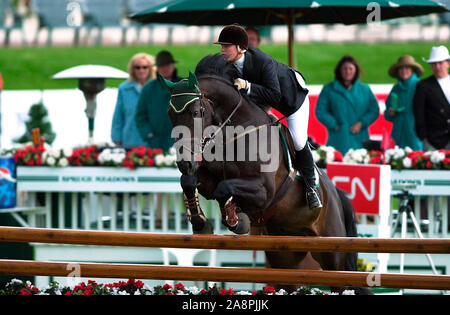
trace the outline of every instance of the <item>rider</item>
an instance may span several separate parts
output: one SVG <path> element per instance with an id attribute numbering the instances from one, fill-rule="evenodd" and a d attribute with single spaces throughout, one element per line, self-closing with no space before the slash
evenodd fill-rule
<path id="1" fill-rule="evenodd" d="M 314 166 L 314 161 L 307 140 L 307 134 L 309 115 L 309 100 L 307 96 L 308 92 L 303 76 L 293 69 L 281 63 L 262 51 L 249 47 L 247 34 L 244 28 L 236 24 L 232 24 L 225 27 L 221 32 L 218 41 L 214 43 L 222 45 L 221 52 L 226 61 L 232 64 L 237 68 L 240 78 L 235 79 L 234 84 L 238 90 L 244 90 L 255 103 L 261 106 L 270 105 L 286 117 L 288 127 L 293 139 L 295 151 L 294 167 L 301 172 L 307 187 L 306 198 L 310 209 L 322 208 L 322 204 L 318 193 L 319 179 Z"/>

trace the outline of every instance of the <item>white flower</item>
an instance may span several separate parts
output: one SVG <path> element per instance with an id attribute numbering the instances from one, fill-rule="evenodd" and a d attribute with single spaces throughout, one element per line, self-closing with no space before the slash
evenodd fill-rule
<path id="1" fill-rule="evenodd" d="M 316 163 L 320 161 L 320 157 L 319 153 L 315 150 L 313 150 L 312 153 L 313 159 L 315 163 L 316 161 Z"/>
<path id="2" fill-rule="evenodd" d="M 15 278 L 11 280 L 10 283 L 13 284 L 22 284 L 23 282 L 23 281 Z"/>
<path id="3" fill-rule="evenodd" d="M 404 157 L 405 155 L 405 151 L 402 149 L 398 149 L 398 147 L 396 147 L 396 150 L 393 157 L 395 159 L 399 159 Z"/>
<path id="4" fill-rule="evenodd" d="M 190 287 L 186 289 L 191 293 L 191 294 L 196 295 L 200 293 L 200 290 L 196 287 Z"/>
<path id="5" fill-rule="evenodd" d="M 126 157 L 126 155 L 124 154 L 118 153 L 120 154 L 114 154 L 112 158 L 113 162 L 118 163 L 116 164 L 121 164 Z"/>
<path id="6" fill-rule="evenodd" d="M 165 158 L 165 165 L 168 166 L 174 166 L 176 163 L 176 156 L 172 155 L 166 155 Z"/>
<path id="7" fill-rule="evenodd" d="M 342 295 L 355 295 L 355 291 L 353 290 L 344 290 L 342 293 Z"/>
<path id="8" fill-rule="evenodd" d="M 65 157 L 69 157 L 73 154 L 73 150 L 69 148 L 64 148 L 63 151 L 63 153 Z"/>
<path id="9" fill-rule="evenodd" d="M 65 167 L 69 165 L 68 159 L 64 157 L 62 158 L 58 161 L 58 166 Z"/>
<path id="10" fill-rule="evenodd" d="M 277 295 L 284 295 L 288 292 L 283 289 L 280 289 L 279 291 L 274 294 Z"/>
<path id="11" fill-rule="evenodd" d="M 237 294 L 235 295 L 252 295 L 252 293 L 248 291 L 240 291 L 235 293 Z"/>
<path id="12" fill-rule="evenodd" d="M 334 160 L 334 151 L 328 150 L 326 152 L 326 162 L 329 163 L 333 162 Z"/>
<path id="13" fill-rule="evenodd" d="M 164 166 L 165 159 L 163 154 L 160 154 L 156 155 L 154 159 L 155 165 L 159 167 Z"/>
<path id="14" fill-rule="evenodd" d="M 176 155 L 177 152 L 175 147 L 171 147 L 168 152 L 170 155 Z"/>
<path id="15" fill-rule="evenodd" d="M 431 154 L 430 159 L 431 162 L 435 164 L 442 162 L 445 158 L 445 153 L 437 151 L 433 151 Z"/>
<path id="16" fill-rule="evenodd" d="M 46 161 L 46 163 L 50 166 L 54 166 L 56 162 L 55 158 L 54 158 L 51 156 L 49 156 Z"/>
<path id="17" fill-rule="evenodd" d="M 403 166 L 406 168 L 411 168 L 412 166 L 412 161 L 409 157 L 405 157 L 407 158 L 403 159 Z"/>

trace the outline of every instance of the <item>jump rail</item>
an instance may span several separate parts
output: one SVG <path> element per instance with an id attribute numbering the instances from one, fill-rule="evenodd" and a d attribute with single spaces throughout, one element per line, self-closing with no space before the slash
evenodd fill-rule
<path id="1" fill-rule="evenodd" d="M 170 280 L 199 281 L 234 282 L 257 283 L 299 284 L 308 285 L 346 286 L 367 287 L 373 286 L 391 288 L 450 290 L 450 276 L 391 274 L 378 274 L 359 272 L 278 269 L 246 268 L 236 268 L 186 267 L 143 265 L 86 263 L 48 262 L 9 260 L 0 260 L 0 274 L 23 275 L 67 276 L 76 266 L 80 272 L 80 277 L 111 278 L 159 279 Z"/>
<path id="2" fill-rule="evenodd" d="M 390 239 L 331 237 L 302 237 L 280 236 L 197 235 L 165 234 L 145 233 L 98 231 L 30 228 L 12 227 L 0 227 L 0 241 L 9 242 L 28 242 L 111 246 L 189 248 L 210 249 L 244 250 L 291 251 L 326 252 L 356 252 L 379 253 L 413 253 L 450 254 L 450 239 Z"/>
<path id="3" fill-rule="evenodd" d="M 336 252 L 415 253 L 450 253 L 450 239 L 387 239 L 308 237 L 268 236 L 200 235 L 186 235 L 73 230 L 8 227 L 0 227 L 0 241 L 9 242 L 26 242 L 91 245 L 188 248 L 243 250 Z M 133 278 L 167 280 L 267 283 L 368 287 L 374 286 L 390 288 L 450 290 L 450 276 L 442 275 L 381 274 L 357 272 L 278 269 L 246 268 L 173 267 L 175 266 L 86 263 L 50 262 L 11 260 L 0 260 L 0 274 L 47 276 L 69 276 L 74 267 L 79 269 L 79 277 L 112 278 Z"/>

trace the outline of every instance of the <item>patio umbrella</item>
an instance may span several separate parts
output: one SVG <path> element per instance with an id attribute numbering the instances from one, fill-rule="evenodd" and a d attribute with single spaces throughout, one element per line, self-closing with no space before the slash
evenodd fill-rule
<path id="1" fill-rule="evenodd" d="M 354 24 L 367 23 L 371 17 L 376 17 L 382 20 L 402 17 L 422 15 L 437 12 L 446 12 L 445 7 L 435 2 L 428 0 L 379 0 L 375 2 L 371 0 L 245 0 L 216 0 L 212 1 L 198 0 L 176 0 L 164 3 L 134 14 L 131 18 L 142 23 L 169 23 L 191 25 L 226 25 L 234 23 L 239 23 L 245 25 L 266 26 L 271 25 L 288 25 L 289 64 L 293 66 L 293 52 L 294 24 L 333 24 L 337 23 L 348 24 Z"/>

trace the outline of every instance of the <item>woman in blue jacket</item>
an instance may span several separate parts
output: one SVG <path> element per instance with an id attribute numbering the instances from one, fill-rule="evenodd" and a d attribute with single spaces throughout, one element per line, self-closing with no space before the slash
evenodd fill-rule
<path id="1" fill-rule="evenodd" d="M 146 142 L 140 135 L 136 126 L 135 119 L 137 106 L 142 87 L 150 80 L 156 78 L 155 69 L 155 64 L 154 57 L 143 53 L 139 53 L 132 57 L 128 67 L 129 79 L 119 86 L 117 101 L 113 117 L 111 132 L 112 141 L 117 145 L 127 148 L 131 148 L 141 146 L 146 146 Z"/>
<path id="2" fill-rule="evenodd" d="M 344 154 L 351 149 L 358 149 L 363 147 L 363 141 L 369 139 L 368 127 L 379 117 L 379 108 L 377 100 L 368 85 L 364 84 L 359 81 L 360 69 L 358 62 L 351 56 L 347 55 L 340 60 L 335 70 L 335 80 L 324 87 L 320 94 L 316 108 L 316 117 L 328 129 L 328 140 L 327 145 L 333 147 Z"/>
<path id="3" fill-rule="evenodd" d="M 416 62 L 412 56 L 404 56 L 399 58 L 397 63 L 392 66 L 389 71 L 389 75 L 394 78 L 398 79 L 398 83 L 393 88 L 386 102 L 386 109 L 384 113 L 385 119 L 393 123 L 392 133 L 392 137 L 397 145 L 401 148 L 410 147 L 413 151 L 422 150 L 423 146 L 414 129 L 414 123 L 413 102 L 417 84 L 420 80 L 419 78 L 424 71 L 421 65 Z"/>

